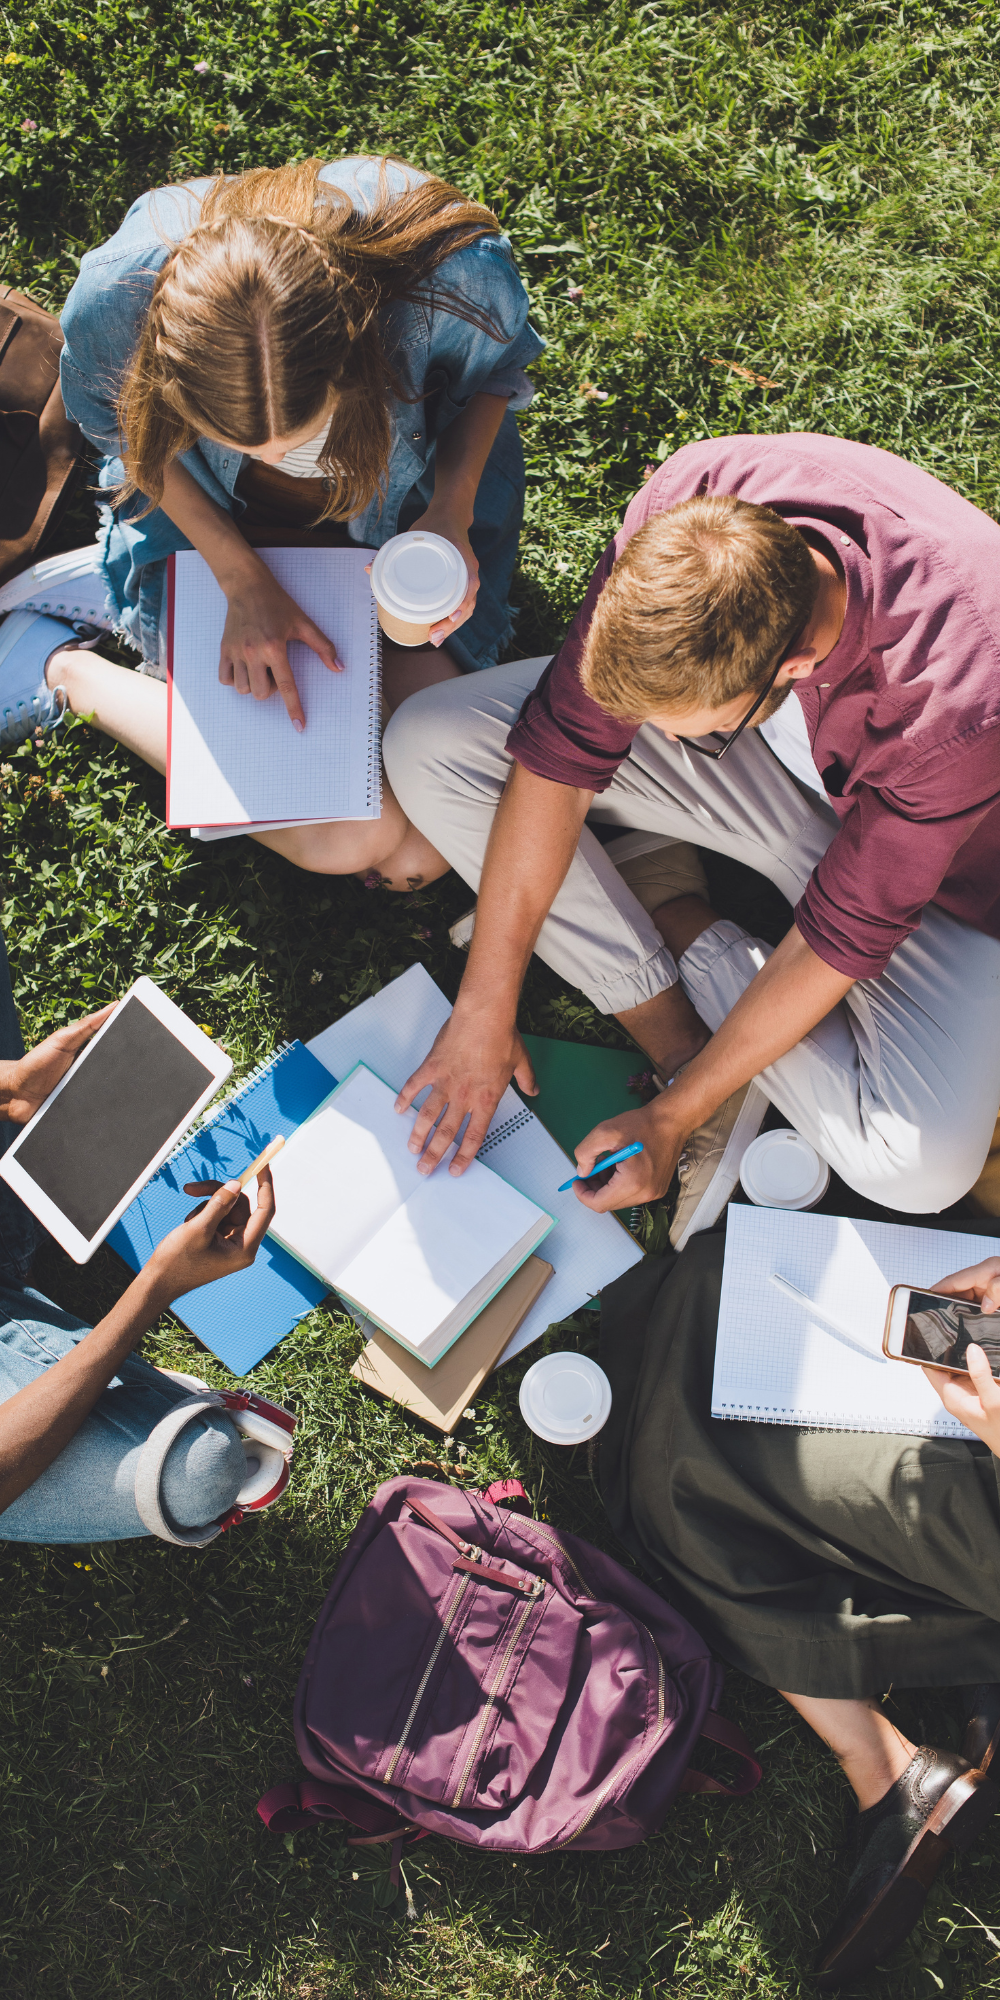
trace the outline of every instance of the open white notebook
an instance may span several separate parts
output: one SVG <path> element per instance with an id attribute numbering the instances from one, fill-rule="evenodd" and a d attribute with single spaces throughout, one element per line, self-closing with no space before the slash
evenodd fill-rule
<path id="1" fill-rule="evenodd" d="M 643 1251 L 613 1215 L 591 1213 L 570 1193 L 556 1193 L 575 1166 L 511 1087 L 502 1096 L 478 1158 L 555 1219 L 555 1226 L 545 1241 L 544 1258 L 553 1265 L 553 1276 L 514 1334 L 502 1358 L 508 1361 L 546 1332 L 547 1328 L 586 1305 L 605 1285 L 642 1260 Z M 422 965 L 415 965 L 307 1043 L 310 1050 L 337 1077 L 344 1077 L 356 1061 L 364 1062 L 398 1090 L 426 1055 L 451 1011 L 450 1003 Z"/>
<path id="2" fill-rule="evenodd" d="M 380 745 L 380 652 L 375 605 L 365 567 L 371 552 L 361 549 L 260 549 L 258 553 L 281 584 L 335 645 L 346 671 L 334 674 L 304 644 L 291 645 L 288 656 L 306 715 L 306 731 L 297 734 L 276 691 L 263 703 L 219 684 L 218 661 L 226 614 L 226 599 L 204 559 L 194 551 L 178 552 L 168 563 L 168 706 L 167 820 L 170 827 L 233 828 L 279 822 L 377 818 L 381 812 Z"/>
<path id="3" fill-rule="evenodd" d="M 296 1131 L 272 1165 L 278 1217 L 268 1233 L 358 1310 L 428 1365 L 433 1365 L 543 1240 L 553 1226 L 551 1216 L 476 1160 L 460 1178 L 447 1174 L 447 1157 L 438 1173 L 422 1176 L 408 1145 L 416 1114 L 394 1112 L 395 1091 L 360 1063 Z"/>
<path id="4" fill-rule="evenodd" d="M 823 1428 L 902 1433 L 930 1437 L 968 1438 L 971 1434 L 946 1411 L 920 1369 L 885 1359 L 881 1345 L 890 1288 L 897 1282 L 925 1288 L 946 1275 L 1000 1253 L 1000 1242 L 994 1237 L 735 1205 L 729 1207 L 712 1402 L 713 1417 Z M 771 1280 L 777 1273 L 851 1333 L 851 1340 L 784 1294 Z"/>

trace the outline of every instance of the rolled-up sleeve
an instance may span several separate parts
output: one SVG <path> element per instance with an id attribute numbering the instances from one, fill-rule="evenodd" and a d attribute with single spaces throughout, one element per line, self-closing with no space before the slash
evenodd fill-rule
<path id="1" fill-rule="evenodd" d="M 880 977 L 894 951 L 919 924 L 924 907 L 935 900 L 945 878 L 960 872 L 961 850 L 988 814 L 999 810 L 996 792 L 962 812 L 936 818 L 919 814 L 885 793 L 863 788 L 829 848 L 815 869 L 793 914 L 796 926 L 817 957 L 852 980 Z M 996 761 L 998 747 L 991 741 L 987 753 Z"/>
<path id="2" fill-rule="evenodd" d="M 477 392 L 502 396 L 519 408 L 527 407 L 535 390 L 524 370 L 541 355 L 546 344 L 528 323 L 528 298 L 506 238 L 482 237 L 447 259 L 433 276 L 438 296 L 429 315 L 427 368 L 443 382 L 444 393 L 439 423 L 450 421 Z M 447 296 L 449 292 L 475 310 L 479 325 L 448 310 Z"/>

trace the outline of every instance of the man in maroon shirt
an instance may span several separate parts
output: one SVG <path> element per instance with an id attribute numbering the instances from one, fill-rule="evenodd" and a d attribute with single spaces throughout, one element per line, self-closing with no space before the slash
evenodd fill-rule
<path id="1" fill-rule="evenodd" d="M 598 1127 L 577 1150 L 580 1168 L 637 1137 L 644 1148 L 583 1202 L 603 1210 L 662 1195 L 684 1149 L 690 1166 L 675 1241 L 712 1221 L 734 1184 L 739 1155 L 770 1098 L 850 1184 L 879 1201 L 918 1213 L 955 1201 L 976 1178 L 988 1150 L 1000 1087 L 1000 527 L 926 473 L 876 449 L 838 439 L 798 435 L 709 439 L 679 451 L 637 496 L 595 572 L 583 606 L 555 660 L 519 663 L 428 690 L 402 707 L 386 735 L 386 764 L 402 808 L 480 893 L 470 960 L 452 1017 L 398 1102 L 432 1085 L 413 1135 L 429 1172 L 470 1114 L 452 1172 L 473 1158 L 511 1074 L 530 1092 L 534 1079 L 515 1025 L 519 989 L 532 948 L 620 1020 L 672 1085 L 650 1106 Z M 670 884 L 667 848 L 663 901 L 643 909 L 590 828 L 631 829 L 617 850 L 684 841 L 736 855 L 768 875 L 794 903 L 794 925 L 775 952 L 713 913 L 703 895 Z"/>

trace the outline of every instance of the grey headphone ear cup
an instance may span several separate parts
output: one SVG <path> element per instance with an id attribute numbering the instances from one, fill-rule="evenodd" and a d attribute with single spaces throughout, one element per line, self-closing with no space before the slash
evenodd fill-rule
<path id="1" fill-rule="evenodd" d="M 161 1477 L 165 1460 L 172 1444 L 189 1422 L 201 1412 L 225 1410 L 223 1398 L 210 1392 L 190 1395 L 174 1406 L 151 1432 L 140 1452 L 136 1473 L 135 1498 L 140 1519 L 153 1536 L 175 1545 L 197 1549 L 204 1548 L 221 1533 L 220 1523 L 211 1523 L 202 1528 L 176 1529 L 168 1522 L 160 1500 Z"/>

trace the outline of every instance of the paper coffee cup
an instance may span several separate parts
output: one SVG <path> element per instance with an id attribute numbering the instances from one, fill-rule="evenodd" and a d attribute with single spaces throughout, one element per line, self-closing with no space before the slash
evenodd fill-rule
<path id="1" fill-rule="evenodd" d="M 588 1440 L 602 1429 L 610 1413 L 612 1401 L 611 1386 L 603 1370 L 590 1358 L 571 1352 L 545 1355 L 527 1371 L 521 1383 L 519 1401 L 522 1416 L 533 1432 L 547 1442 L 571 1446 Z"/>
<path id="2" fill-rule="evenodd" d="M 444 537 L 419 530 L 411 530 L 390 539 L 375 555 L 371 568 L 371 585 L 376 601 L 379 624 L 386 636 L 402 646 L 426 645 L 432 627 L 458 610 L 468 591 L 468 569 L 458 549 Z"/>
<path id="3" fill-rule="evenodd" d="M 760 1134 L 746 1149 L 740 1165 L 740 1180 L 749 1199 L 757 1205 L 799 1210 L 811 1208 L 822 1198 L 829 1184 L 830 1170 L 812 1146 L 794 1130 L 781 1129 Z"/>

